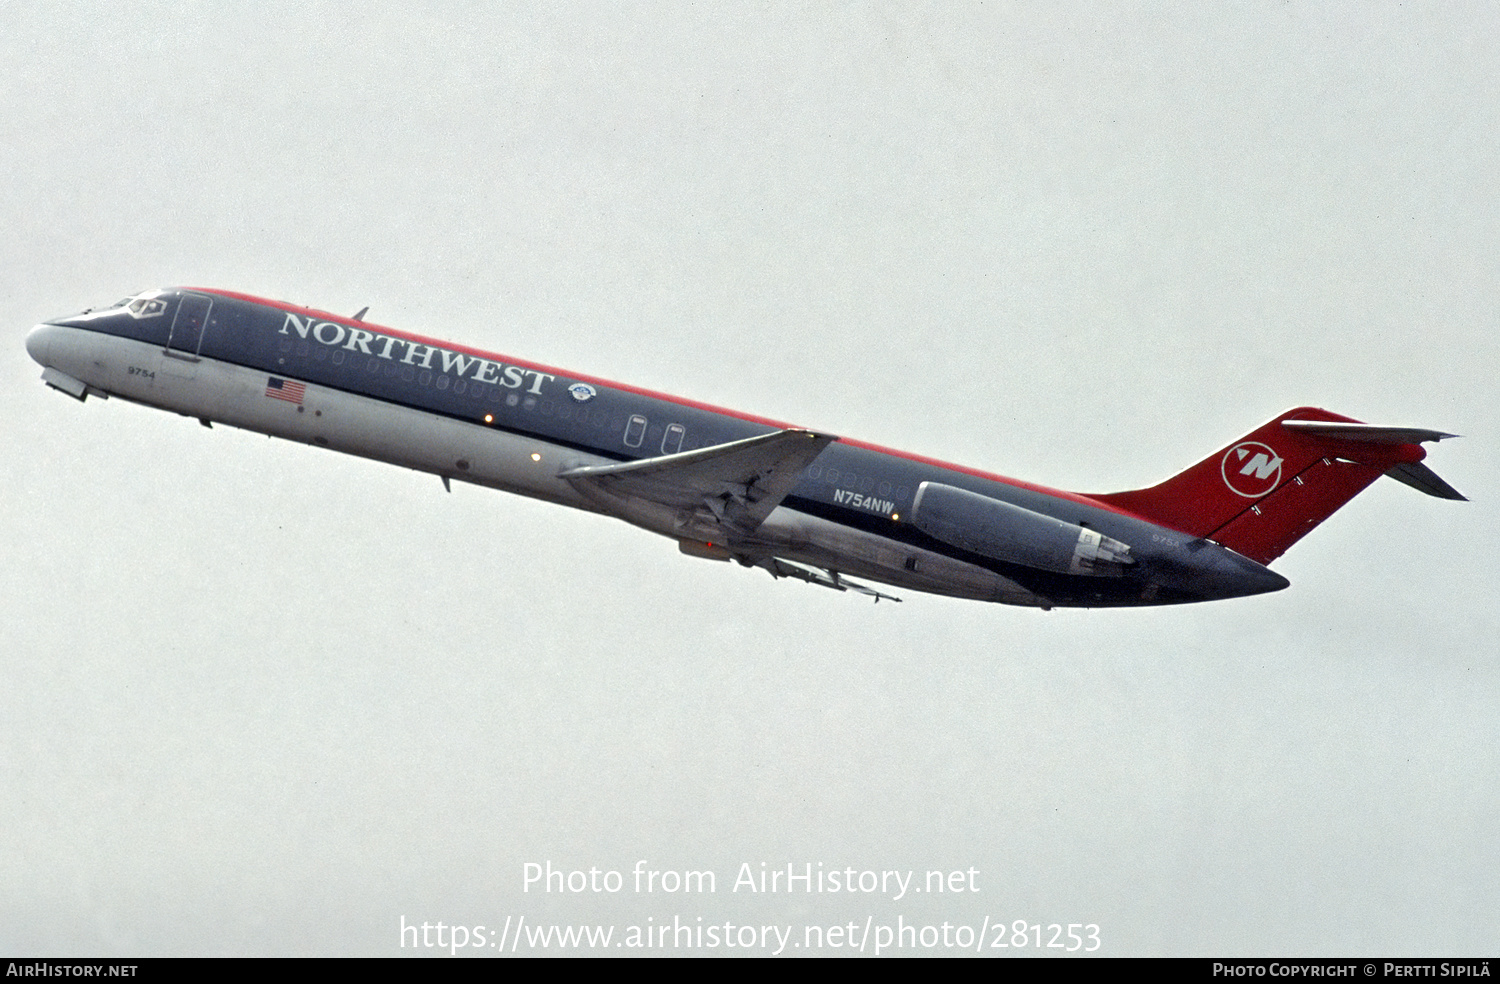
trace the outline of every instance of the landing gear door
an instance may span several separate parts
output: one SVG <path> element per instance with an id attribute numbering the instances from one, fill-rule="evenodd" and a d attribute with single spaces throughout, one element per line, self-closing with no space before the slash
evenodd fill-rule
<path id="1" fill-rule="evenodd" d="M 213 300 L 205 294 L 181 293 L 164 354 L 192 361 L 197 361 L 204 329 L 207 325 Z"/>

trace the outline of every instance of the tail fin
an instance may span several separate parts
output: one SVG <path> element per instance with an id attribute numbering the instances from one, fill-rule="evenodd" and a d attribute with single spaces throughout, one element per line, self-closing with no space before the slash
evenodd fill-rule
<path id="1" fill-rule="evenodd" d="M 1455 436 L 1432 430 L 1373 426 L 1317 408 L 1301 407 L 1287 412 L 1169 480 L 1149 489 L 1090 496 L 1153 521 L 1198 537 L 1209 538 L 1259 563 L 1268 564 L 1384 473 L 1437 497 L 1462 500 L 1463 496 L 1421 463 L 1426 454 L 1419 444 Z"/>

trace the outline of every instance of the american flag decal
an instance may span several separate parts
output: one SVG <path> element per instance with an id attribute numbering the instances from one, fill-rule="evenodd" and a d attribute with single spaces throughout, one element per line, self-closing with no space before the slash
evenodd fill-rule
<path id="1" fill-rule="evenodd" d="M 305 392 L 305 384 L 275 377 L 269 377 L 265 396 L 301 405 Z"/>

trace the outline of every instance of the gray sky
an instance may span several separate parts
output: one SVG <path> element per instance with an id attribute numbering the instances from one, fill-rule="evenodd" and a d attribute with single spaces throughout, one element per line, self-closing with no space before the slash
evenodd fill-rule
<path id="1" fill-rule="evenodd" d="M 0 275 L 8 464 L 0 473 L 0 951 L 22 954 L 400 954 L 399 920 L 499 927 L 507 917 L 593 923 L 837 923 L 1098 923 L 1105 954 L 1489 954 L 1500 940 L 1500 694 L 1497 521 L 1500 78 L 1493 5 L 603 5 L 446 5 L 357 13 L 337 4 L 0 6 Z M 375 321 L 1087 493 L 1152 485 L 1293 405 L 1316 404 L 1363 420 L 1460 432 L 1428 460 L 1474 503 L 1444 503 L 1383 480 L 1275 564 L 1293 586 L 1277 595 L 1170 610 L 1041 613 L 916 595 L 885 605 L 680 556 L 672 544 L 623 524 L 350 458 L 112 401 L 78 404 L 44 388 L 21 340 L 35 321 L 166 283 L 224 287 L 368 316 Z M 741 863 L 864 869 L 977 869 L 979 893 L 938 896 L 754 895 L 729 890 Z M 523 893 L 524 863 L 629 871 L 642 858 L 653 868 L 715 870 L 714 896 Z"/>

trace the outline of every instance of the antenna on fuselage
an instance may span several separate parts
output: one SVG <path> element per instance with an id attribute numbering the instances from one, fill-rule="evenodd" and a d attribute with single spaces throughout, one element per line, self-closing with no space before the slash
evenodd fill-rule
<path id="1" fill-rule="evenodd" d="M 354 315 L 352 320 L 357 322 L 362 321 L 364 316 L 369 311 L 369 306 L 366 306 Z"/>

